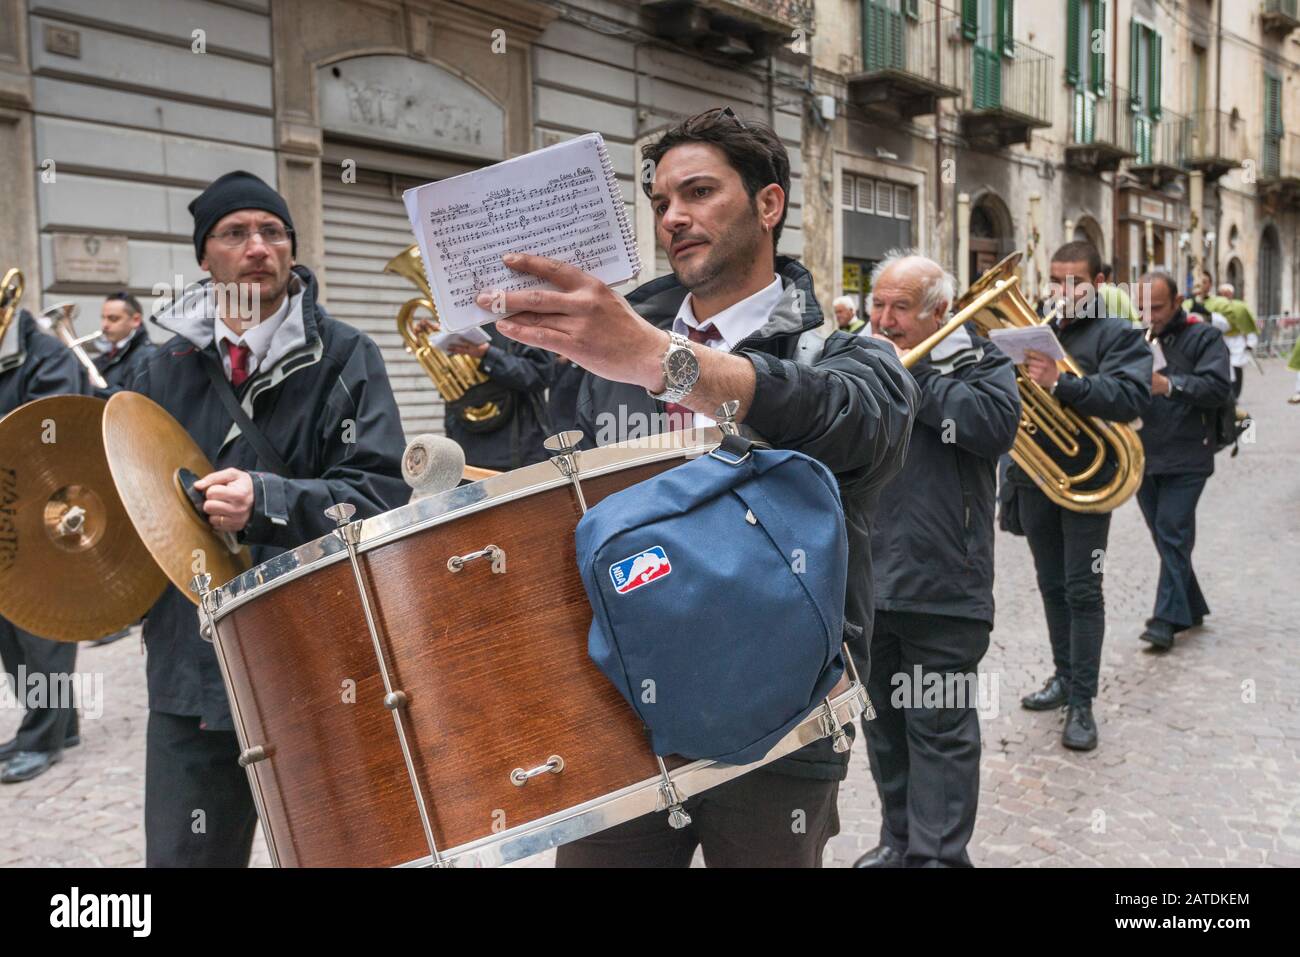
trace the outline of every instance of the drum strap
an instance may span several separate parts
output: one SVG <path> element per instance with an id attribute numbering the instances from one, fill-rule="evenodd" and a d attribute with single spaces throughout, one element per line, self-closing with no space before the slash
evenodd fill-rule
<path id="1" fill-rule="evenodd" d="M 290 471 L 282 459 L 243 408 L 218 363 L 206 352 L 200 354 L 200 360 L 211 381 L 213 389 L 221 403 L 255 451 L 262 466 L 272 472 L 284 478 L 291 478 Z"/>

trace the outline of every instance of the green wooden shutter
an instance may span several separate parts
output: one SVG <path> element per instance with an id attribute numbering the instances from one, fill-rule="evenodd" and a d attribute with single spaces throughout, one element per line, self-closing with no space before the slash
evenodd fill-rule
<path id="1" fill-rule="evenodd" d="M 905 11 L 908 16 L 914 19 L 919 19 L 919 0 L 906 0 L 905 7 Z"/>
<path id="2" fill-rule="evenodd" d="M 962 35 L 965 39 L 972 40 L 977 39 L 979 29 L 978 16 L 978 0 L 962 0 Z"/>
<path id="3" fill-rule="evenodd" d="M 1264 145 L 1262 164 L 1264 175 L 1274 177 L 1280 174 L 1281 141 L 1283 132 L 1281 96 L 1282 82 L 1278 76 L 1266 74 L 1265 107 L 1264 114 L 1265 124 Z"/>
<path id="4" fill-rule="evenodd" d="M 1067 84 L 1078 87 L 1080 83 L 1079 39 L 1080 27 L 1080 0 L 1067 0 L 1067 41 L 1066 74 Z"/>
<path id="5" fill-rule="evenodd" d="M 1132 20 L 1130 26 L 1130 48 L 1129 52 L 1130 64 L 1130 109 L 1135 112 L 1141 109 L 1143 101 L 1143 94 L 1140 88 L 1140 76 L 1139 61 L 1142 38 L 1142 27 L 1136 20 Z"/>
<path id="6" fill-rule="evenodd" d="M 1150 82 L 1149 105 L 1148 112 L 1153 119 L 1158 121 L 1161 117 L 1162 106 L 1161 101 L 1161 92 L 1162 80 L 1161 71 L 1162 49 L 1162 36 L 1153 30 L 1149 30 L 1148 35 L 1150 46 L 1150 64 L 1148 73 Z"/>
<path id="7" fill-rule="evenodd" d="M 1001 54 L 1008 57 L 1014 57 L 1015 53 L 1014 28 L 1014 0 L 998 0 L 997 47 Z"/>
<path id="8" fill-rule="evenodd" d="M 1090 85 L 1093 92 L 1104 96 L 1106 88 L 1106 42 L 1108 29 L 1107 25 L 1105 0 L 1093 0 L 1089 40 L 1089 52 L 1092 73 Z M 1092 49 L 1095 43 L 1096 49 Z"/>

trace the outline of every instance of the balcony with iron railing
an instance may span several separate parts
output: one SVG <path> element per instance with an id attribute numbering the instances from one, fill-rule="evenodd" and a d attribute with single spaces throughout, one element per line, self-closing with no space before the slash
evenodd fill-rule
<path id="1" fill-rule="evenodd" d="M 793 53 L 807 53 L 814 24 L 814 0 L 640 0 L 640 8 L 653 15 L 655 33 L 681 45 L 697 50 L 700 54 L 736 62 L 747 62 L 771 55 L 780 46 Z M 792 42 L 797 29 L 805 39 L 802 44 Z"/>
<path id="2" fill-rule="evenodd" d="M 1067 167 L 1084 172 L 1115 172 L 1123 160 L 1135 156 L 1132 145 L 1133 124 L 1129 121 L 1128 92 L 1107 82 L 1101 90 L 1070 88 L 1071 111 L 1069 137 L 1065 155 Z"/>
<path id="3" fill-rule="evenodd" d="M 1157 118 L 1145 113 L 1130 113 L 1128 121 L 1132 128 L 1132 148 L 1134 155 L 1127 170 L 1152 188 L 1159 188 L 1186 173 L 1184 166 L 1187 157 L 1190 125 L 1188 117 L 1165 108 Z"/>
<path id="4" fill-rule="evenodd" d="M 1214 182 L 1227 172 L 1242 165 L 1247 158 L 1248 150 L 1245 120 L 1235 109 L 1231 114 L 1216 110 L 1205 110 L 1193 113 L 1189 118 L 1186 164 L 1188 168 L 1201 171 L 1209 182 Z"/>
<path id="5" fill-rule="evenodd" d="M 1276 35 L 1284 36 L 1300 25 L 1300 0 L 1263 0 L 1261 12 L 1261 25 L 1266 32 Z"/>
<path id="6" fill-rule="evenodd" d="M 1028 143 L 1034 129 L 1051 127 L 1052 123 L 1052 82 L 1055 75 L 1055 59 L 1051 56 L 1019 40 L 1007 40 L 1007 50 L 1000 49 L 996 37 L 978 37 L 974 42 L 961 44 L 958 57 L 958 73 L 963 90 L 959 103 L 961 132 L 975 147 L 996 148 L 1017 143 Z"/>
<path id="7" fill-rule="evenodd" d="M 958 81 L 959 46 L 949 39 L 958 20 L 940 21 L 921 21 L 886 6 L 879 0 L 861 0 L 862 70 L 849 76 L 849 99 L 865 112 L 882 119 L 906 119 L 935 113 L 938 99 L 956 97 L 961 93 Z"/>
<path id="8" fill-rule="evenodd" d="M 1289 133 L 1266 133 L 1263 140 L 1256 182 L 1258 194 L 1268 203 L 1292 209 L 1300 204 L 1300 135 Z"/>

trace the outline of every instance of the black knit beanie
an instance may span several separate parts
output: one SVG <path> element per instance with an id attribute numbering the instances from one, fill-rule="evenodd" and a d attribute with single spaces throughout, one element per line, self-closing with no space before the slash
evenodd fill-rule
<path id="1" fill-rule="evenodd" d="M 293 230 L 293 224 L 286 201 L 278 193 L 256 175 L 241 170 L 224 174 L 213 182 L 187 206 L 194 219 L 194 242 L 197 260 L 203 262 L 205 239 L 221 218 L 235 211 L 246 209 L 258 209 L 272 213 L 280 218 L 288 229 Z M 296 232 L 290 232 L 292 253 L 296 258 Z"/>

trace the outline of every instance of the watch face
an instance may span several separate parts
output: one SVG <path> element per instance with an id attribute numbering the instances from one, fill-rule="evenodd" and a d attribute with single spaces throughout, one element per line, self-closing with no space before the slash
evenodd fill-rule
<path id="1" fill-rule="evenodd" d="M 688 378 L 697 366 L 697 360 L 689 349 L 676 350 L 668 356 L 668 373 L 671 378 L 677 381 L 682 381 Z"/>

